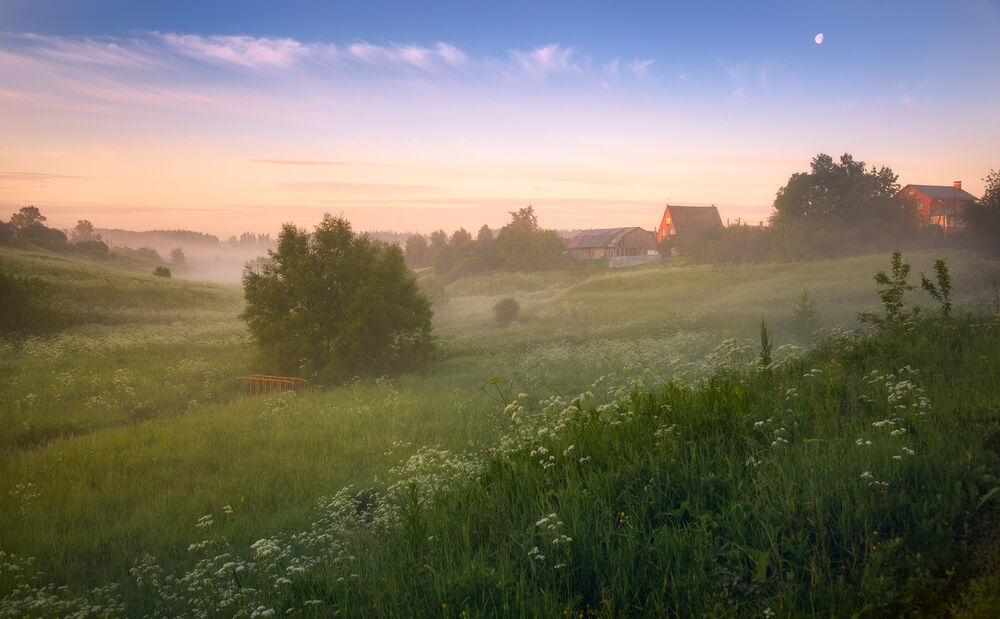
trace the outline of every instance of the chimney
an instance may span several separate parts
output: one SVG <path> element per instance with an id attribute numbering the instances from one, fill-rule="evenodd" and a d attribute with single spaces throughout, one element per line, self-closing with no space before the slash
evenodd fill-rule
<path id="1" fill-rule="evenodd" d="M 959 181 L 954 181 L 954 188 L 959 189 L 963 188 L 962 187 L 962 183 L 959 179 Z"/>

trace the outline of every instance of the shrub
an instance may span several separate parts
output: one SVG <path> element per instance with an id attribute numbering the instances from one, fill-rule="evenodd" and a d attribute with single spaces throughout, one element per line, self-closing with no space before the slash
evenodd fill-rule
<path id="1" fill-rule="evenodd" d="M 152 270 L 153 275 L 160 277 L 171 278 L 172 276 L 171 272 L 169 268 L 161 265 L 156 267 Z"/>
<path id="2" fill-rule="evenodd" d="M 513 297 L 508 297 L 499 301 L 494 307 L 495 316 L 498 323 L 505 326 L 517 318 L 520 308 L 518 303 Z"/>
<path id="3" fill-rule="evenodd" d="M 380 375 L 414 367 L 429 359 L 433 349 L 430 301 L 420 292 L 415 277 L 405 264 L 402 249 L 364 236 L 356 237 L 346 219 L 326 215 L 311 235 L 291 224 L 284 225 L 279 236 L 277 250 L 269 250 L 270 261 L 257 269 L 247 266 L 242 281 L 247 304 L 243 316 L 264 360 L 275 369 L 287 373 L 310 372 L 321 380 L 340 381 L 360 375 Z"/>

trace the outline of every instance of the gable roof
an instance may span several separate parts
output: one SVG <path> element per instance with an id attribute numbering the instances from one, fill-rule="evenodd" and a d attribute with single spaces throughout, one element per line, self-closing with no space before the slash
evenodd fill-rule
<path id="1" fill-rule="evenodd" d="M 629 233 L 636 230 L 642 230 L 642 228 L 636 227 L 626 227 L 624 228 L 602 229 L 586 230 L 579 233 L 570 240 L 568 246 L 569 249 L 597 248 L 606 248 L 615 246 Z"/>
<path id="2" fill-rule="evenodd" d="M 945 200 L 972 201 L 978 200 L 975 196 L 964 190 L 951 186 L 920 185 L 910 184 L 903 188 L 902 192 L 909 188 L 913 188 L 932 199 Z"/>
<path id="3" fill-rule="evenodd" d="M 677 233 L 689 233 L 698 230 L 711 227 L 722 227 L 722 220 L 716 206 L 703 207 L 666 205 L 666 211 L 670 213 L 674 228 Z"/>

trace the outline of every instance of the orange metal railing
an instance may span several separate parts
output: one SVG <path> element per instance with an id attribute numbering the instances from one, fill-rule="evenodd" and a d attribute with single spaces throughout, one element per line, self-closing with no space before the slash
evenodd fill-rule
<path id="1" fill-rule="evenodd" d="M 273 393 L 278 393 L 288 391 L 293 391 L 307 383 L 305 379 L 293 377 L 276 376 L 259 374 L 252 374 L 248 376 L 239 377 L 239 380 L 244 382 L 248 395 L 267 395 Z"/>

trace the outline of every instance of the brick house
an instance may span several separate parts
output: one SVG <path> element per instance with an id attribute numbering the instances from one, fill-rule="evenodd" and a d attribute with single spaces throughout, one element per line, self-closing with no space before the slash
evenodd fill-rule
<path id="1" fill-rule="evenodd" d="M 952 186 L 916 185 L 906 185 L 899 194 L 916 202 L 917 212 L 921 225 L 930 226 L 939 226 L 947 233 L 965 231 L 965 225 L 963 217 L 965 207 L 978 199 L 961 188 L 961 181 L 955 181 Z"/>

